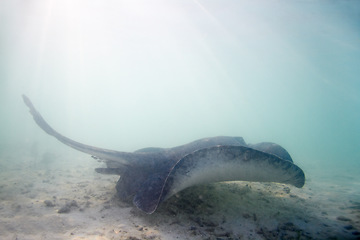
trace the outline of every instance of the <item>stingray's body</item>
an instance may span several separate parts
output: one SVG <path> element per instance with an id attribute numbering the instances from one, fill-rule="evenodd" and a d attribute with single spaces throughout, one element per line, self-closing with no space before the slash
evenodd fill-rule
<path id="1" fill-rule="evenodd" d="M 116 187 L 119 196 L 122 200 L 131 201 L 140 209 L 147 213 L 153 213 L 161 202 L 167 199 L 176 193 L 188 187 L 199 184 L 227 181 L 241 181 L 274 182 L 290 184 L 300 188 L 305 184 L 305 177 L 303 171 L 293 163 L 289 153 L 279 145 L 272 143 L 246 144 L 242 137 L 218 137 L 206 138 L 173 148 L 146 148 L 131 152 L 122 152 L 93 147 L 79 143 L 63 136 L 50 127 L 34 107 L 29 99 L 23 94 L 24 103 L 29 107 L 35 121 L 46 133 L 53 136 L 63 143 L 78 150 L 95 156 L 103 160 L 108 168 L 99 168 L 95 170 L 100 173 L 121 175 Z"/>

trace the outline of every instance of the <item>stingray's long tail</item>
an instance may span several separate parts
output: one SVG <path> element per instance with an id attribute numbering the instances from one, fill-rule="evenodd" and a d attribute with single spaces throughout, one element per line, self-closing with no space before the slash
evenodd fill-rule
<path id="1" fill-rule="evenodd" d="M 127 152 L 122 152 L 95 147 L 83 144 L 75 141 L 64 136 L 60 134 L 51 127 L 44 119 L 41 115 L 35 108 L 30 100 L 26 95 L 22 95 L 24 102 L 28 106 L 33 117 L 38 126 L 42 129 L 48 134 L 55 137 L 61 142 L 77 150 L 96 156 L 106 161 L 107 165 L 113 167 L 124 165 L 130 165 L 132 160 L 136 158 L 136 154 Z"/>

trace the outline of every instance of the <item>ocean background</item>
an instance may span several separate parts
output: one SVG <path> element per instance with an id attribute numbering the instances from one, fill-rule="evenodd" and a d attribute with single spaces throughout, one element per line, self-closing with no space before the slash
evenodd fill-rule
<path id="1" fill-rule="evenodd" d="M 137 1 L 17 1 L 1 1 L 0 42 L 1 144 L 13 144 L 21 148 L 37 140 L 42 147 L 61 144 L 45 134 L 36 126 L 21 99 L 21 94 L 28 95 L 45 119 L 62 134 L 83 143 L 111 149 L 130 151 L 149 146 L 172 147 L 200 138 L 222 135 L 241 136 L 248 142 L 272 141 L 285 147 L 299 165 L 312 165 L 319 168 L 332 168 L 335 172 L 339 167 L 354 170 L 360 165 L 360 3 L 356 1 Z"/>
<path id="2" fill-rule="evenodd" d="M 336 188 L 340 189 L 349 184 L 355 200 L 359 201 L 360 169 L 360 2 L 355 0 L 342 1 L 330 0 L 311 1 L 307 0 L 287 1 L 283 0 L 227 1 L 178 0 L 86 1 L 5 0 L 0 2 L 0 154 L 10 156 L 12 152 L 32 151 L 39 155 L 49 152 L 58 154 L 65 151 L 73 151 L 42 131 L 34 122 L 20 95 L 26 94 L 50 125 L 60 133 L 84 144 L 122 151 L 131 151 L 146 147 L 171 147 L 187 143 L 200 138 L 218 136 L 242 136 L 247 143 L 274 142 L 287 149 L 296 164 L 304 170 L 307 180 L 338 181 Z"/>

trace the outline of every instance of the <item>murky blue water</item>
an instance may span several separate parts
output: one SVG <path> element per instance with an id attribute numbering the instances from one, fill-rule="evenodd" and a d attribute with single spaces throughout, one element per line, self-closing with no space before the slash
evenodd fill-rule
<path id="1" fill-rule="evenodd" d="M 172 1 L 5 1 L 0 2 L 0 76 L 1 126 L 0 145 L 27 148 L 35 145 L 41 151 L 64 149 L 57 141 L 44 133 L 36 126 L 21 99 L 21 94 L 27 94 L 47 121 L 62 134 L 83 143 L 106 148 L 127 151 L 149 146 L 170 147 L 186 143 L 199 138 L 222 135 L 241 136 L 248 142 L 273 141 L 285 147 L 310 179 L 318 175 L 334 176 L 343 179 L 349 174 L 357 174 L 360 164 L 360 1 L 263 1 Z"/>
<path id="2" fill-rule="evenodd" d="M 151 4 L 144 1 L 79 1 L 75 2 L 37 1 L 25 3 L 20 1 L 2 1 L 1 6 L 1 101 L 2 143 L 17 143 L 44 137 L 31 120 L 20 97 L 22 93 L 27 94 L 49 122 L 58 130 L 68 136 L 87 143 L 115 149 L 132 150 L 146 146 L 172 146 L 203 137 L 220 135 L 243 136 L 248 142 L 273 141 L 283 145 L 293 154 L 296 161 L 347 166 L 358 165 L 360 154 L 360 67 L 360 4 L 356 1 L 225 1 L 157 1 Z"/>

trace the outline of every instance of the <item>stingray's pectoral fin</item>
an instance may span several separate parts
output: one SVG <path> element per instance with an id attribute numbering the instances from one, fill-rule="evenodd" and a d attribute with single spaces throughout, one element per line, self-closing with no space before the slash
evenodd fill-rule
<path id="1" fill-rule="evenodd" d="M 248 146 L 256 150 L 257 150 L 272 154 L 282 159 L 287 160 L 293 162 L 291 157 L 289 153 L 281 146 L 275 143 L 267 142 L 260 142 L 262 143 L 254 144 L 248 144 Z"/>
<path id="2" fill-rule="evenodd" d="M 290 184 L 300 188 L 305 184 L 305 176 L 302 170 L 291 162 L 287 160 L 282 159 L 275 155 L 243 146 L 217 146 L 199 150 L 189 154 L 177 162 L 169 173 L 161 173 L 153 175 L 144 182 L 134 198 L 133 203 L 140 209 L 148 213 L 153 213 L 160 203 L 183 189 L 196 185 L 216 182 L 231 181 L 275 182 L 280 183 Z"/>

